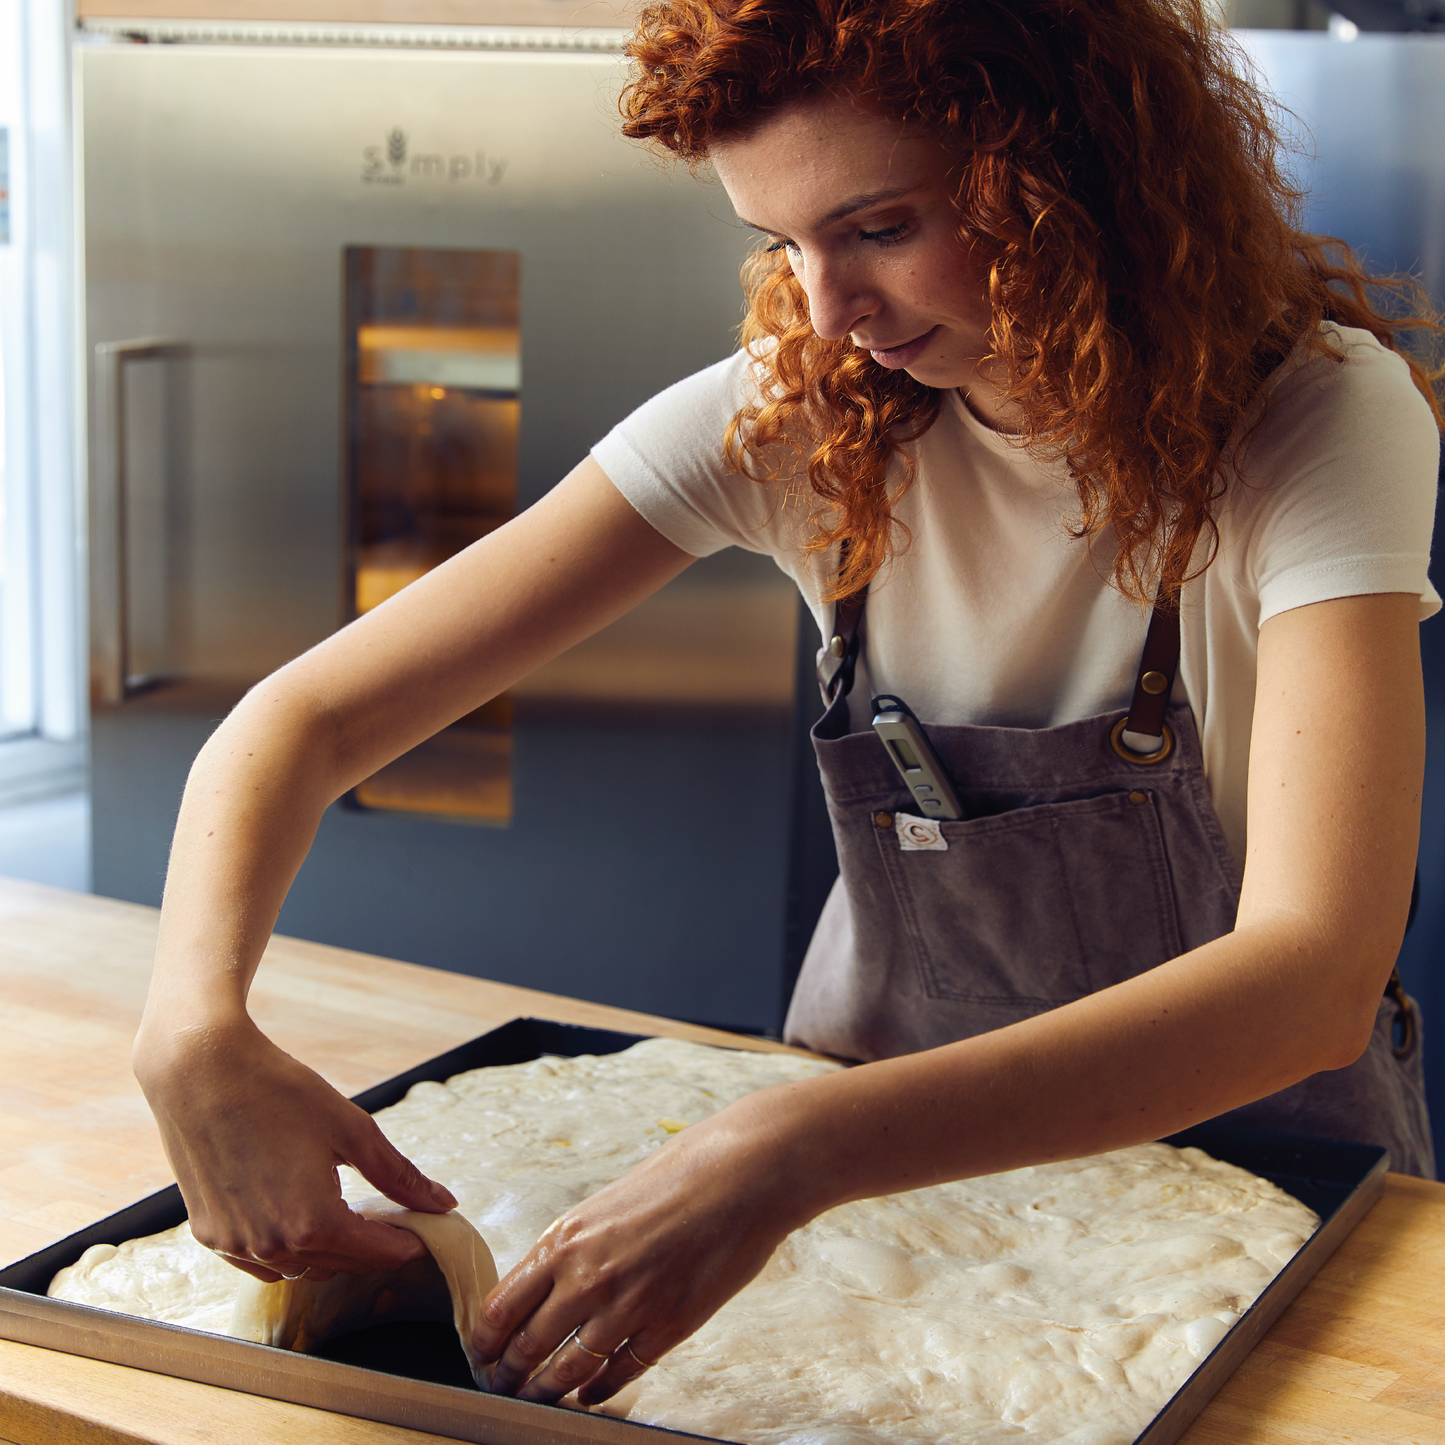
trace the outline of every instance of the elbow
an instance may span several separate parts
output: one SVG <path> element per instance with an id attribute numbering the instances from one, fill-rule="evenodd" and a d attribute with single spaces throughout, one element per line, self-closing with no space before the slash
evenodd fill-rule
<path id="1" fill-rule="evenodd" d="M 1363 1056 L 1372 1038 L 1378 1010 L 1378 999 L 1369 1006 L 1367 1018 L 1364 1009 L 1355 1011 L 1345 1027 L 1338 1031 L 1340 1036 L 1332 1041 L 1333 1047 L 1328 1056 L 1328 1061 L 1320 1064 L 1316 1072 L 1346 1068 L 1355 1063 Z"/>
<path id="2" fill-rule="evenodd" d="M 1312 1074 L 1343 1069 L 1357 1062 L 1369 1047 L 1404 931 L 1404 917 L 1382 909 L 1374 918 L 1325 921 L 1294 916 L 1268 926 L 1268 948 L 1277 966 L 1266 970 L 1270 982 L 1258 1001 L 1281 1010 L 1288 1023 L 1288 1035 L 1276 1059 L 1296 1081 Z"/>
<path id="3" fill-rule="evenodd" d="M 1314 1066 L 1314 1072 L 1346 1068 L 1358 1061 L 1368 1048 L 1373 1037 L 1384 992 L 1383 980 L 1388 978 L 1395 954 L 1391 949 L 1388 961 L 1375 957 L 1348 971 L 1335 993 L 1329 1019 L 1323 1020 L 1316 1036 L 1319 1060 Z"/>
<path id="4" fill-rule="evenodd" d="M 297 676 L 294 663 L 251 688 L 202 746 L 192 764 L 187 781 L 187 791 L 203 787 L 226 791 L 259 770 L 273 777 L 286 776 L 304 778 L 308 791 L 330 789 L 329 797 L 339 796 L 347 784 L 331 785 L 331 780 L 345 775 L 344 743 L 333 709 Z"/>
<path id="5" fill-rule="evenodd" d="M 1257 995 L 1254 1006 L 1273 1010 L 1284 1027 L 1273 1063 L 1286 1081 L 1273 1087 L 1285 1087 L 1314 1074 L 1348 1068 L 1364 1054 L 1372 1039 L 1394 956 L 1377 947 L 1331 947 L 1320 940 L 1317 947 L 1292 947 L 1291 967 L 1275 974 L 1263 995 Z"/>

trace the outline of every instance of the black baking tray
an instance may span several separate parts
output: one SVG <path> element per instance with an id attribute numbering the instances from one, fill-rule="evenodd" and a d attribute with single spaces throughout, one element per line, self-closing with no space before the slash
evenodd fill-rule
<path id="1" fill-rule="evenodd" d="M 179 1190 L 174 1184 L 0 1271 L 0 1337 L 486 1445 L 547 1445 L 580 1442 L 621 1445 L 641 1432 L 684 1439 L 702 1438 L 590 1413 L 487 1395 L 473 1387 L 451 1325 L 388 1324 L 331 1341 L 322 1355 L 304 1355 L 47 1298 L 46 1290 L 53 1275 L 96 1244 L 114 1244 L 174 1227 L 187 1217 Z M 1179 1147 L 1193 1146 L 1269 1179 L 1320 1214 L 1319 1228 L 1136 1440 L 1135 1445 L 1172 1445 L 1383 1191 L 1390 1156 L 1382 1148 L 1206 1122 L 1164 1140 Z M 399 1102 L 416 1083 L 442 1080 L 469 1069 L 525 1062 L 546 1054 L 569 1056 L 620 1052 L 645 1036 L 521 1017 L 354 1097 L 370 1113 Z"/>

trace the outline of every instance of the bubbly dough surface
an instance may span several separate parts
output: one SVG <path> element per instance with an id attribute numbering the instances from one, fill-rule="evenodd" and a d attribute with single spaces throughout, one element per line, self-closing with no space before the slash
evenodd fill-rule
<path id="1" fill-rule="evenodd" d="M 1097 1157 L 1038 1167 L 842 1206 L 789 1236 L 760 1275 L 689 1340 L 604 1408 L 632 1419 L 756 1445 L 984 1445 L 1031 1440 L 1067 1445 L 1128 1445 L 1316 1227 L 1315 1214 L 1270 1183 L 1196 1151 L 1146 1145 Z M 553 1220 L 661 1145 L 672 1134 L 756 1088 L 827 1072 L 838 1066 L 795 1056 L 728 1051 L 659 1038 L 614 1055 L 553 1058 L 468 1072 L 441 1084 L 422 1084 L 376 1118 L 388 1137 L 425 1172 L 450 1187 L 506 1274 Z M 184 1225 L 163 1235 L 90 1250 L 50 1286 L 55 1297 L 226 1334 L 242 1275 L 197 1245 Z M 360 1177 L 343 1170 L 343 1192 L 353 1204 L 374 1192 Z"/>

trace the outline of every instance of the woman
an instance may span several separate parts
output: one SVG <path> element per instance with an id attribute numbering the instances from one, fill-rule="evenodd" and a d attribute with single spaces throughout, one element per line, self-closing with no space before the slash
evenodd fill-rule
<path id="1" fill-rule="evenodd" d="M 601 1401 L 686 1336 L 755 1274 L 787 1231 L 842 1201 L 1132 1144 L 1220 1114 L 1391 1144 L 1398 1167 L 1431 1172 L 1416 1045 L 1394 1058 L 1386 987 L 1406 920 L 1416 845 L 1424 736 L 1416 625 L 1439 604 L 1425 574 L 1440 413 L 1421 368 L 1395 351 L 1402 327 L 1370 309 L 1357 267 L 1295 232 L 1266 114 L 1195 3 L 1158 0 L 670 0 L 642 17 L 624 128 L 715 168 L 740 217 L 761 232 L 742 352 L 642 407 L 538 505 L 257 687 L 196 760 L 177 827 L 154 985 L 135 1056 L 201 1240 L 261 1279 L 401 1262 L 420 1246 L 341 1205 L 333 1168 L 345 1161 L 403 1205 L 444 1211 L 452 1197 L 394 1152 L 368 1119 L 259 1034 L 244 1010 L 250 975 L 324 807 L 362 777 L 628 609 L 704 553 L 731 542 L 770 552 L 796 577 L 823 624 L 828 711 L 816 734 L 844 871 L 810 951 L 788 1023 L 791 1037 L 867 1064 L 747 1098 L 687 1131 L 558 1222 L 490 1297 L 476 1340 L 503 1392 Z M 896 773 L 869 721 L 896 696 L 921 718 L 963 819 Z"/>

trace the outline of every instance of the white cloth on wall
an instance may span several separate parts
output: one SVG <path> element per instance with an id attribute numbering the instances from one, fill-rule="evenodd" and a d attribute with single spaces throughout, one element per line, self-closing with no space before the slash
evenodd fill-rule
<path id="1" fill-rule="evenodd" d="M 983 426 L 951 390 L 936 422 L 914 445 L 917 477 L 894 511 L 910 538 L 869 590 L 864 651 L 852 698 L 853 727 L 866 728 L 873 693 L 899 694 L 926 721 L 1040 728 L 1127 707 L 1148 615 L 1108 584 L 1113 538 L 1082 542 L 1071 536 L 1078 495 L 1063 466 L 1038 465 L 1016 442 Z M 1245 857 L 1246 794 L 1259 627 L 1277 613 L 1331 598 L 1387 592 L 1418 594 L 1422 620 L 1441 607 L 1427 573 L 1439 452 L 1435 424 L 1403 361 L 1362 331 L 1330 327 L 1347 360 L 1293 358 L 1270 379 L 1268 405 L 1215 512 L 1220 536 L 1214 563 L 1183 594 L 1181 667 L 1174 700 L 1188 699 L 1198 723 L 1214 804 L 1237 860 Z M 805 483 L 760 484 L 728 470 L 721 455 L 724 430 L 748 392 L 752 362 L 741 352 L 659 393 L 593 447 L 595 460 L 639 513 L 674 544 L 699 557 L 732 544 L 769 555 L 795 580 L 822 630 L 832 611 L 820 601 L 829 561 L 803 553 L 812 500 Z"/>

